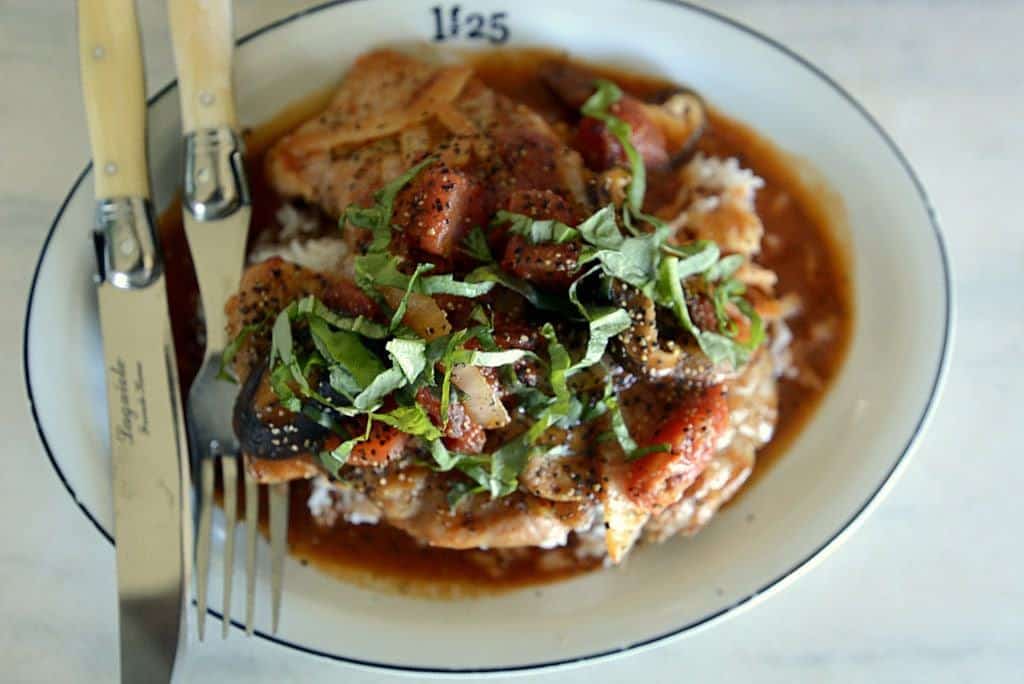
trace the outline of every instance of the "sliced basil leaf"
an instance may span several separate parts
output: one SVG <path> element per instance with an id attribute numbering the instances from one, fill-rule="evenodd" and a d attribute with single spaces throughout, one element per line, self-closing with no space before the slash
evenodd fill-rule
<path id="1" fill-rule="evenodd" d="M 333 327 L 342 330 L 353 332 L 370 339 L 384 339 L 387 335 L 387 328 L 382 325 L 362 316 L 352 317 L 341 316 L 328 308 L 314 296 L 310 295 L 287 307 L 293 320 L 312 317 L 319 318 Z"/>
<path id="2" fill-rule="evenodd" d="M 673 309 L 682 326 L 694 337 L 703 353 L 715 364 L 726 362 L 738 370 L 749 358 L 749 350 L 733 339 L 712 331 L 701 331 L 693 322 L 689 314 L 679 274 L 679 259 L 674 256 L 667 256 L 663 259 L 659 287 L 667 292 L 671 300 Z"/>
<path id="3" fill-rule="evenodd" d="M 394 200 L 398 193 L 423 169 L 436 161 L 435 157 L 428 157 L 382 187 L 374 193 L 374 206 L 366 208 L 351 206 L 346 209 L 343 215 L 343 223 L 350 223 L 358 227 L 370 230 L 374 236 L 368 250 L 371 254 L 385 252 L 391 239 L 391 221 Z"/>
<path id="4" fill-rule="evenodd" d="M 329 368 L 328 378 L 330 387 L 336 392 L 350 401 L 366 387 L 353 377 L 345 368 L 340 365 L 336 365 Z"/>
<path id="5" fill-rule="evenodd" d="M 487 491 L 486 488 L 480 485 L 475 485 L 462 480 L 452 483 L 446 495 L 446 499 L 448 503 L 450 512 L 454 513 L 460 504 L 465 500 L 475 494 Z"/>
<path id="6" fill-rule="evenodd" d="M 495 451 L 491 456 L 490 469 L 489 488 L 492 498 L 497 498 L 508 495 L 518 489 L 518 476 L 525 466 L 531 450 L 530 446 L 518 438 L 507 443 Z"/>
<path id="7" fill-rule="evenodd" d="M 330 451 L 321 452 L 318 457 L 322 464 L 335 478 L 339 477 L 340 468 L 346 464 L 353 450 L 356 445 L 369 439 L 371 433 L 373 421 L 373 417 L 368 417 L 364 433 L 358 436 L 345 440 L 334 449 Z"/>
<path id="8" fill-rule="evenodd" d="M 622 412 L 616 395 L 611 385 L 610 377 L 606 389 L 604 402 L 607 408 L 610 417 L 612 432 L 614 436 L 622 448 L 625 454 L 631 454 L 637 450 L 637 444 L 631 435 Z"/>
<path id="9" fill-rule="evenodd" d="M 528 350 L 518 349 L 510 349 L 499 351 L 460 350 L 453 355 L 453 362 L 473 366 L 495 368 L 516 363 L 525 358 L 537 358 L 536 354 Z"/>
<path id="10" fill-rule="evenodd" d="M 550 323 L 545 323 L 540 331 L 548 343 L 548 352 L 550 361 L 549 380 L 556 399 L 567 403 L 569 398 L 569 392 L 567 384 L 567 373 L 571 365 L 571 360 L 567 350 L 559 341 L 553 327 Z"/>
<path id="11" fill-rule="evenodd" d="M 595 83 L 596 89 L 580 109 L 583 115 L 602 121 L 621 146 L 627 157 L 631 172 L 631 179 L 627 194 L 629 208 L 636 212 L 642 211 L 644 197 L 646 190 L 646 170 L 641 157 L 632 141 L 632 129 L 626 122 L 610 113 L 609 108 L 622 98 L 622 91 L 612 82 L 599 78 Z"/>
<path id="12" fill-rule="evenodd" d="M 282 406 L 287 410 L 294 412 L 300 411 L 302 406 L 300 399 L 296 396 L 290 385 L 291 377 L 291 370 L 285 365 L 279 365 L 270 373 L 270 384 L 272 389 Z"/>
<path id="13" fill-rule="evenodd" d="M 746 300 L 741 297 L 738 297 L 733 300 L 742 313 L 747 317 L 750 323 L 750 338 L 744 345 L 749 351 L 753 351 L 763 343 L 765 336 L 763 321 L 752 305 Z"/>
<path id="14" fill-rule="evenodd" d="M 434 442 L 430 445 L 432 457 L 437 465 L 435 469 L 440 472 L 447 472 L 456 467 L 462 458 L 460 454 L 452 454 L 443 443 L 439 440 Z"/>
<path id="15" fill-rule="evenodd" d="M 263 324 L 250 324 L 243 327 L 237 335 L 227 344 L 222 353 L 220 359 L 220 366 L 216 377 L 221 380 L 238 384 L 238 379 L 230 368 L 241 347 L 250 336 L 263 328 Z"/>
<path id="16" fill-rule="evenodd" d="M 310 333 L 315 346 L 331 366 L 341 368 L 354 380 L 360 390 L 368 386 L 384 369 L 384 365 L 376 355 L 364 346 L 357 334 L 344 330 L 332 331 L 323 318 L 311 318 L 309 322 Z"/>
<path id="17" fill-rule="evenodd" d="M 576 228 L 586 242 L 599 248 L 608 249 L 616 249 L 621 245 L 624 238 L 617 224 L 615 217 L 615 209 L 613 205 L 607 205 L 593 214 Z"/>
<path id="18" fill-rule="evenodd" d="M 444 354 L 440 362 L 444 368 L 444 373 L 442 381 L 440 404 L 440 416 L 442 424 L 447 424 L 448 414 L 451 398 L 451 388 L 452 374 L 456 364 L 454 356 L 459 347 L 471 338 L 471 332 L 467 330 L 461 330 L 454 333 L 449 337 Z"/>
<path id="19" fill-rule="evenodd" d="M 391 356 L 395 367 L 400 368 L 407 382 L 412 384 L 423 371 L 426 363 L 426 344 L 424 340 L 414 339 L 393 338 L 386 343 L 385 347 Z"/>
<path id="20" fill-rule="evenodd" d="M 594 313 L 592 319 L 589 315 L 589 336 L 586 349 L 583 357 L 568 369 L 567 374 L 571 375 L 587 368 L 599 362 L 604 355 L 608 341 L 631 326 L 631 319 L 628 313 L 623 309 L 613 309 L 599 313 Z"/>
<path id="21" fill-rule="evenodd" d="M 407 278 L 402 297 L 392 316 L 389 330 L 393 332 L 400 326 L 407 310 L 409 297 L 415 290 L 417 280 L 422 273 L 433 269 L 433 264 L 418 264 L 413 274 Z M 375 276 L 375 285 L 385 284 Z"/>
<path id="22" fill-rule="evenodd" d="M 709 241 L 699 241 L 680 247 L 675 247 L 675 252 L 679 259 L 677 269 L 680 280 L 685 279 L 691 276 L 703 273 L 714 266 L 718 262 L 720 251 L 716 243 Z"/>
<path id="23" fill-rule="evenodd" d="M 562 298 L 546 293 L 540 292 L 527 282 L 503 272 L 494 265 L 479 267 L 467 275 L 465 280 L 470 283 L 493 282 L 518 293 L 539 309 L 567 313 L 571 313 L 572 307 Z"/>
<path id="24" fill-rule="evenodd" d="M 353 403 L 354 407 L 361 410 L 368 410 L 379 404 L 382 399 L 406 384 L 406 377 L 401 367 L 395 365 L 379 374 L 361 393 L 354 398 Z"/>
<path id="25" fill-rule="evenodd" d="M 429 276 L 421 278 L 419 291 L 427 295 L 443 294 L 471 298 L 479 297 L 489 292 L 494 287 L 494 282 L 485 281 L 476 283 L 457 281 L 451 273 L 446 275 Z"/>
<path id="26" fill-rule="evenodd" d="M 375 420 L 388 425 L 404 433 L 420 437 L 425 440 L 439 440 L 442 435 L 441 430 L 431 421 L 429 416 L 421 405 L 415 404 L 411 406 L 402 406 L 384 414 L 375 414 Z"/>
<path id="27" fill-rule="evenodd" d="M 353 438 L 344 441 L 331 451 L 324 451 L 319 454 L 319 459 L 321 464 L 333 477 L 338 478 L 341 469 L 347 462 L 356 444 L 363 440 L 360 438 Z"/>
<path id="28" fill-rule="evenodd" d="M 286 364 L 292 360 L 293 356 L 293 343 L 291 331 L 291 322 L 286 309 L 278 314 L 273 325 L 269 361 L 270 368 L 274 366 L 276 359 Z"/>
<path id="29" fill-rule="evenodd" d="M 744 256 L 740 254 L 734 254 L 722 258 L 715 264 L 709 268 L 705 274 L 705 278 L 711 282 L 715 282 L 731 278 L 744 262 L 745 260 Z"/>
<path id="30" fill-rule="evenodd" d="M 480 227 L 476 227 L 468 233 L 462 243 L 461 251 L 477 261 L 488 263 L 494 262 L 495 260 L 490 250 L 486 235 Z"/>
<path id="31" fill-rule="evenodd" d="M 504 211 L 498 211 L 492 224 L 497 225 L 509 224 L 509 234 L 524 236 L 530 244 L 551 243 L 562 243 L 569 242 L 578 238 L 580 234 L 577 230 L 561 222 L 554 220 L 537 220 L 525 215 Z"/>
<path id="32" fill-rule="evenodd" d="M 659 443 L 641 447 L 635 449 L 631 452 L 627 453 L 626 457 L 628 461 L 636 460 L 653 453 L 667 453 L 671 452 L 671 445 L 667 443 Z"/>

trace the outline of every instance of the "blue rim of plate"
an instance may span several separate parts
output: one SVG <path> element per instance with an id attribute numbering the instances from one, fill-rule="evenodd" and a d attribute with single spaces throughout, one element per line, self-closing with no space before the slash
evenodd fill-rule
<path id="1" fill-rule="evenodd" d="M 827 540 L 805 558 L 763 586 L 728 606 L 668 632 L 620 647 L 569 658 L 515 666 L 471 668 L 417 667 L 352 658 L 307 647 L 259 630 L 254 631 L 257 637 L 302 653 L 356 666 L 410 673 L 457 674 L 491 674 L 530 671 L 584 663 L 635 651 L 698 629 L 752 604 L 795 578 L 828 550 L 838 544 L 888 487 L 916 444 L 933 412 L 948 367 L 953 323 L 953 294 L 950 262 L 935 208 L 911 164 L 889 135 L 863 105 L 834 80 L 805 58 L 779 42 L 731 18 L 682 0 L 648 0 L 670 5 L 703 15 L 732 27 L 764 43 L 794 60 L 833 89 L 859 113 L 881 138 L 912 181 L 921 202 L 926 210 L 941 259 L 945 302 L 943 340 L 928 399 L 901 454 L 875 490 L 855 513 Z M 69 202 L 92 168 L 90 162 L 78 176 L 60 206 L 50 226 L 33 273 L 26 310 L 23 334 L 23 365 L 25 385 L 32 417 L 39 437 L 57 476 L 79 508 L 105 539 L 113 545 L 114 539 L 79 498 L 64 474 L 50 446 L 36 410 L 29 368 L 29 344 L 32 307 L 39 274 L 51 240 Z M 321 11 L 360 0 L 332 0 L 272 22 L 238 39 L 236 44 L 241 45 L 280 27 Z M 147 100 L 147 109 L 176 87 L 177 81 L 173 79 Z M 207 613 L 222 621 L 223 615 L 209 608 Z M 233 619 L 230 623 L 240 631 L 246 627 Z"/>

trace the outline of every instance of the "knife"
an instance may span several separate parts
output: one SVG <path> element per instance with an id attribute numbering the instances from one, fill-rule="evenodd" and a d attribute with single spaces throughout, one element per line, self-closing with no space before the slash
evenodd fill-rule
<path id="1" fill-rule="evenodd" d="M 119 613 L 121 680 L 126 683 L 170 681 L 185 628 L 184 621 L 190 563 L 190 535 L 188 457 L 168 310 L 163 262 L 153 216 L 146 159 L 144 77 L 134 0 L 80 0 L 78 7 L 80 66 L 93 162 L 96 203 L 95 244 L 97 260 L 97 292 L 103 342 L 111 443 Z"/>

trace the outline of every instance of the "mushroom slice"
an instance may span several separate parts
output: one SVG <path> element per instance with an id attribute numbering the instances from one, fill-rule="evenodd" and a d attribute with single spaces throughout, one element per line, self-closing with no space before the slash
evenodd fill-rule
<path id="1" fill-rule="evenodd" d="M 662 342 L 659 338 L 656 309 L 653 301 L 636 288 L 616 282 L 614 295 L 617 302 L 625 306 L 633 321 L 632 325 L 618 337 L 611 351 L 621 351 L 628 368 L 640 376 L 652 381 L 658 381 L 670 378 L 684 379 L 700 383 L 710 383 L 715 377 L 715 367 L 694 343 L 683 346 L 673 340 Z"/>
<path id="2" fill-rule="evenodd" d="M 688 161 L 696 149 L 696 144 L 706 128 L 708 121 L 707 108 L 702 98 L 693 90 L 681 87 L 660 92 L 645 109 L 659 127 L 668 142 L 672 166 L 676 167 Z"/>

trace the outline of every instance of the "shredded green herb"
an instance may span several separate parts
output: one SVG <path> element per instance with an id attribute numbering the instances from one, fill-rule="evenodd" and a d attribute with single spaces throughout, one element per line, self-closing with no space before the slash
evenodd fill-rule
<path id="1" fill-rule="evenodd" d="M 590 376 L 582 372 L 600 365 L 611 340 L 631 326 L 629 312 L 611 305 L 614 281 L 629 284 L 672 312 L 712 362 L 741 366 L 764 339 L 763 323 L 745 297 L 745 287 L 733 277 L 745 260 L 741 255 L 722 256 L 715 243 L 701 240 L 687 245 L 668 245 L 670 229 L 660 220 L 642 212 L 647 180 L 643 161 L 632 141 L 630 126 L 612 113 L 623 94 L 615 84 L 601 80 L 580 113 L 602 121 L 624 150 L 631 176 L 624 207 L 605 206 L 576 226 L 504 211 L 497 212 L 491 225 L 502 225 L 531 244 L 581 242 L 577 275 L 566 294 L 546 292 L 501 270 L 480 227 L 471 230 L 458 249 L 480 265 L 461 281 L 451 274 L 430 275 L 431 264 L 406 264 L 404 258 L 389 253 L 395 197 L 436 158 L 427 158 L 378 190 L 370 207 L 348 207 L 340 223 L 371 231 L 372 239 L 365 253 L 355 259 L 355 282 L 388 314 L 388 324 L 336 314 L 314 297 L 306 297 L 284 308 L 272 323 L 268 381 L 284 408 L 305 414 L 344 439 L 335 448 L 320 454 L 321 463 L 336 477 L 358 444 L 368 439 L 375 422 L 423 439 L 429 449 L 434 470 L 457 471 L 465 475 L 448 492 L 448 504 L 454 509 L 468 497 L 483 493 L 495 498 L 517 491 L 519 474 L 531 456 L 565 454 L 566 447 L 547 448 L 538 443 L 552 425 L 566 428 L 607 415 L 611 430 L 602 439 L 615 439 L 630 460 L 671 448 L 663 443 L 639 447 L 627 425 L 606 368 L 603 392 L 573 389 Z M 402 324 L 412 295 L 451 295 L 477 299 L 499 286 L 516 292 L 537 309 L 568 322 L 586 322 L 588 338 L 576 361 L 549 322 L 539 328 L 547 343 L 546 359 L 526 349 L 498 349 L 491 334 L 492 322 L 485 307 L 475 307 L 470 316 L 476 325 L 427 342 Z M 457 392 L 452 383 L 453 370 L 461 364 L 500 369 L 507 392 L 515 396 L 519 409 L 534 420 L 524 432 L 488 454 L 463 454 L 447 449 L 442 436 Z M 710 298 L 715 310 L 716 330 L 700 330 L 687 309 L 687 288 L 697 285 Z M 540 386 L 529 387 L 519 382 L 512 368 L 523 362 L 535 363 L 544 373 Z M 415 399 L 417 391 L 427 385 L 440 400 L 438 425 Z M 247 326 L 225 350 L 223 364 L 230 363 L 246 340 L 262 326 Z M 389 307 L 380 288 L 393 288 L 403 293 L 394 308 Z M 365 429 L 354 435 L 341 421 L 350 418 L 365 419 Z M 749 321 L 744 339 L 734 318 L 737 311 Z"/>
<path id="2" fill-rule="evenodd" d="M 490 250 L 486 236 L 480 227 L 475 227 L 464 239 L 461 247 L 461 251 L 477 261 L 487 263 L 493 263 L 495 260 Z"/>
<path id="3" fill-rule="evenodd" d="M 220 365 L 216 378 L 237 384 L 238 380 L 234 373 L 231 369 L 231 365 L 236 357 L 242 346 L 249 337 L 263 328 L 263 324 L 250 324 L 243 327 L 240 331 L 228 344 L 223 351 L 220 360 Z"/>
<path id="4" fill-rule="evenodd" d="M 595 82 L 596 90 L 582 106 L 581 111 L 583 115 L 602 121 L 621 146 L 628 159 L 631 175 L 627 196 L 629 208 L 635 212 L 641 212 L 646 191 L 646 171 L 641 156 L 632 142 L 632 130 L 628 123 L 609 112 L 613 105 L 622 99 L 622 91 L 617 85 L 608 80 L 600 79 Z"/>

